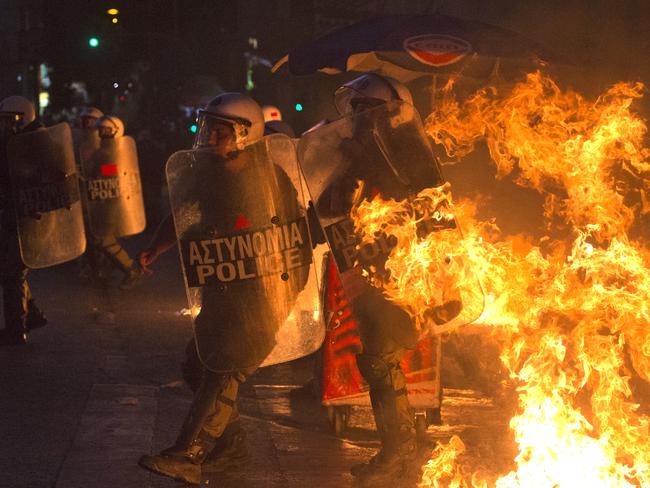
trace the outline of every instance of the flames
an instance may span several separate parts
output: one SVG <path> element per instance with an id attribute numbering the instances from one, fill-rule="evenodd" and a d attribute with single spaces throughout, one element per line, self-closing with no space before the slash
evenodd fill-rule
<path id="1" fill-rule="evenodd" d="M 463 254 L 479 277 L 486 294 L 485 310 L 478 322 L 490 327 L 502 346 L 500 358 L 516 389 L 518 405 L 510 426 L 519 450 L 510 473 L 497 473 L 496 487 L 650 487 L 650 419 L 637 405 L 631 388 L 631 376 L 650 382 L 650 255 L 642 233 L 648 205 L 645 190 L 650 182 L 650 151 L 643 145 L 647 126 L 631 108 L 634 101 L 642 96 L 642 84 L 619 83 L 592 101 L 573 91 L 564 91 L 552 80 L 538 71 L 506 93 L 491 87 L 480 91 L 461 104 L 449 93 L 426 120 L 426 130 L 453 158 L 468 155 L 479 141 L 486 143 L 500 177 L 508 177 L 544 196 L 546 238 L 501 235 L 497 222 L 474 219 L 475 205 L 462 201 L 453 209 L 465 232 Z M 421 486 L 489 486 L 486 480 L 462 468 L 464 443 L 455 436 L 448 444 L 437 447 L 424 470 Z M 396 289 L 413 279 L 413 265 L 426 269 L 430 262 L 451 251 L 437 240 L 421 251 L 398 245 L 390 271 L 397 274 Z M 408 213 L 396 202 L 374 202 L 395 210 L 402 220 Z M 411 302 L 419 307 L 431 306 L 424 295 Z M 391 299 L 397 298 L 397 290 L 388 289 Z M 358 218 L 362 219 L 368 209 L 360 209 Z"/>
<path id="2" fill-rule="evenodd" d="M 481 290 L 464 249 L 458 245 L 460 237 L 451 207 L 450 184 L 425 189 L 412 198 L 400 201 L 383 199 L 379 194 L 369 201 L 365 200 L 353 209 L 352 217 L 357 231 L 363 242 L 372 242 L 382 234 L 389 236 L 394 247 L 384 264 L 367 266 L 364 272 L 372 285 L 380 288 L 389 299 L 402 305 L 413 317 L 420 330 L 427 330 L 447 322 L 453 318 L 462 323 L 469 323 L 480 315 L 483 307 Z M 459 315 L 453 304 L 461 302 L 465 305 Z M 413 239 L 417 235 L 422 238 Z"/>

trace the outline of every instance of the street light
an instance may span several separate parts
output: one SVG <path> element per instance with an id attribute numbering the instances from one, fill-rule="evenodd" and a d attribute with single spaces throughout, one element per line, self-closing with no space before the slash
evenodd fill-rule
<path id="1" fill-rule="evenodd" d="M 107 13 L 112 16 L 115 16 L 119 14 L 119 10 L 115 8 L 111 8 L 107 10 Z"/>

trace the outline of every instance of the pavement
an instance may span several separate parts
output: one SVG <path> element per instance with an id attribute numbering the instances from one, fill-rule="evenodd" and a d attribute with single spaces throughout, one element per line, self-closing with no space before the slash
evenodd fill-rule
<path id="1" fill-rule="evenodd" d="M 180 367 L 186 344 L 192 334 L 190 319 L 179 312 L 187 306 L 177 253 L 172 250 L 155 263 L 156 272 L 132 291 L 119 291 L 115 285 L 120 281 L 116 271 L 113 287 L 92 286 L 79 280 L 79 261 L 29 273 L 29 281 L 37 302 L 47 315 L 49 324 L 31 334 L 28 346 L 0 348 L 0 488 L 162 488 L 184 485 L 141 469 L 136 462 L 143 453 L 155 453 L 173 443 L 190 404 L 191 393 L 181 380 Z M 354 406 L 344 437 L 334 436 L 326 411 L 309 385 L 314 369 L 313 355 L 290 363 L 259 369 L 240 390 L 240 409 L 254 460 L 244 468 L 204 480 L 207 487 L 335 487 L 354 486 L 348 467 L 369 458 L 378 446 L 370 409 Z M 457 382 L 447 385 L 442 411 L 444 425 L 429 427 L 427 435 L 432 444 L 460 433 L 469 440 L 467 457 L 489 460 L 506 469 L 513 458 L 510 437 L 502 434 L 507 428 L 507 418 L 489 397 Z M 127 246 L 133 254 L 148 241 L 145 236 L 129 240 Z"/>

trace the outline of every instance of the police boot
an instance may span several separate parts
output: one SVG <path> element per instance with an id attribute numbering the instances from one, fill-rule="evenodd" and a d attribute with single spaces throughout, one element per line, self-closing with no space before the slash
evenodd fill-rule
<path id="1" fill-rule="evenodd" d="M 129 269 L 125 271 L 125 275 L 119 286 L 120 290 L 128 290 L 138 285 L 145 275 L 142 269 L 134 265 L 134 266 Z"/>
<path id="2" fill-rule="evenodd" d="M 351 471 L 360 486 L 382 486 L 391 484 L 402 479 L 408 474 L 417 454 L 416 439 L 413 413 L 408 402 L 404 376 L 398 360 L 386 360 L 380 356 L 361 354 L 356 357 L 360 371 L 370 386 L 371 401 L 381 443 L 381 450 L 366 464 L 354 466 Z"/>
<path id="3" fill-rule="evenodd" d="M 224 387 L 224 385 L 230 377 L 226 375 L 220 375 L 209 372 L 205 375 L 195 396 L 180 433 L 174 446 L 164 450 L 159 455 L 143 455 L 139 461 L 140 466 L 156 473 L 193 484 L 199 484 L 201 480 L 201 465 L 207 456 L 215 447 L 216 439 L 205 431 L 204 427 L 209 416 L 213 414 L 215 404 Z"/>
<path id="4" fill-rule="evenodd" d="M 212 437 L 202 432 L 197 438 L 188 445 L 184 445 L 178 442 L 173 446 L 160 452 L 158 455 L 145 455 L 141 457 L 138 464 L 142 467 L 153 472 L 181 481 L 192 484 L 200 484 L 202 480 L 202 475 L 201 464 L 205 459 L 208 453 L 213 449 L 215 442 Z"/>
<path id="5" fill-rule="evenodd" d="M 248 463 L 251 459 L 246 440 L 246 432 L 242 429 L 239 420 L 228 425 L 221 436 L 216 441 L 214 447 L 203 462 L 202 469 L 204 473 L 222 472 L 231 469 L 240 467 Z"/>

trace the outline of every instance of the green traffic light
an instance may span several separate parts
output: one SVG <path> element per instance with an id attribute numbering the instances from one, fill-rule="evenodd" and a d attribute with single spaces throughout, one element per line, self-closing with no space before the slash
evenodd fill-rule
<path id="1" fill-rule="evenodd" d="M 296 103 L 295 106 L 295 110 L 299 112 L 303 110 L 303 105 L 300 103 Z"/>
<path id="2" fill-rule="evenodd" d="M 198 125 L 195 124 L 191 125 L 190 130 L 192 133 L 196 133 L 197 131 L 197 126 Z"/>
<path id="3" fill-rule="evenodd" d="M 88 41 L 89 46 L 94 48 L 98 46 L 99 44 L 99 39 L 95 37 L 91 37 Z"/>

